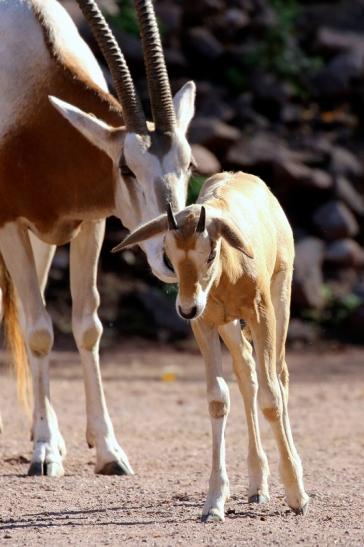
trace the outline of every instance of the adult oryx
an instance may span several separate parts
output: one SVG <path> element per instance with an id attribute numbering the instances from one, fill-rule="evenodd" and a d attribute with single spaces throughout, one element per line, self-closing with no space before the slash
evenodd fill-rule
<path id="1" fill-rule="evenodd" d="M 111 69 L 119 102 L 110 95 L 98 64 L 63 7 L 55 0 L 0 0 L 0 250 L 3 264 L 1 280 L 5 321 L 15 355 L 20 379 L 25 377 L 25 360 L 17 323 L 13 283 L 19 296 L 22 333 L 31 367 L 33 382 L 34 410 L 32 430 L 34 448 L 29 474 L 63 475 L 64 443 L 49 396 L 48 361 L 53 342 L 52 323 L 45 308 L 43 295 L 49 269 L 56 245 L 71 241 L 70 257 L 73 331 L 84 369 L 86 397 L 88 445 L 97 447 L 96 472 L 107 474 L 133 473 L 127 458 L 116 440 L 105 402 L 100 376 L 98 351 L 102 328 L 97 313 L 99 298 L 96 286 L 97 263 L 104 232 L 104 217 L 116 214 L 130 230 L 164 212 L 169 201 L 177 211 L 184 206 L 192 152 L 184 135 L 194 112 L 195 85 L 190 81 L 172 98 L 153 7 L 151 0 L 135 0 L 142 40 L 153 120 L 147 123 L 126 63 L 94 0 L 77 0 L 89 23 Z M 169 281 L 175 279 L 163 260 L 162 239 L 156 238 L 142 246 L 153 271 L 159 278 Z"/>

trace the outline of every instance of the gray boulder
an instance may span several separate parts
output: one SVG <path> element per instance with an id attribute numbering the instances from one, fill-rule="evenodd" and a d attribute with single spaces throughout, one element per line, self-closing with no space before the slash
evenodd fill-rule
<path id="1" fill-rule="evenodd" d="M 359 225 L 354 215 L 343 202 L 336 200 L 327 202 L 316 210 L 312 218 L 314 224 L 320 233 L 326 240 L 331 241 L 338 239 L 349 238 L 357 235 L 359 231 Z"/>
<path id="2" fill-rule="evenodd" d="M 296 243 L 296 251 L 292 299 L 293 305 L 303 308 L 314 308 L 319 309 L 323 307 L 325 303 L 324 293 L 322 289 L 323 283 L 322 265 L 324 256 L 324 244 L 320 239 L 312 237 L 305 237 Z"/>

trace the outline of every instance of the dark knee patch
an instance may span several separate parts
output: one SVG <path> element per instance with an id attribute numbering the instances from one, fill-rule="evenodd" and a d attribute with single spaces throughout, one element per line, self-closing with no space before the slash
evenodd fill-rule
<path id="1" fill-rule="evenodd" d="M 101 335 L 100 329 L 95 326 L 93 326 L 89 328 L 83 333 L 82 340 L 82 347 L 87 350 L 91 351 L 99 340 Z"/>
<path id="2" fill-rule="evenodd" d="M 209 404 L 209 412 L 212 417 L 216 418 L 220 418 L 228 414 L 228 409 L 226 404 L 222 402 L 216 401 L 211 401 Z"/>
<path id="3" fill-rule="evenodd" d="M 31 351 L 35 357 L 43 357 L 47 355 L 51 350 L 53 343 L 53 335 L 49 330 L 45 329 L 37 330 L 30 335 L 28 343 Z"/>
<path id="4" fill-rule="evenodd" d="M 271 422 L 280 420 L 281 414 L 281 413 L 279 409 L 274 407 L 270 408 L 266 408 L 262 409 L 262 411 L 266 419 Z"/>

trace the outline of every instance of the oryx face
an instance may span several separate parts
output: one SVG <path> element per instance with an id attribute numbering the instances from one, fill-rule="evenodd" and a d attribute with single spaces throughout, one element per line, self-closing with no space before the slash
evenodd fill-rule
<path id="1" fill-rule="evenodd" d="M 97 118 L 52 97 L 53 104 L 85 137 L 109 155 L 113 162 L 116 181 L 115 198 L 115 212 L 121 219 L 125 226 L 131 230 L 165 212 L 168 202 L 177 211 L 185 206 L 191 159 L 191 150 L 186 138 L 188 126 L 194 114 L 195 86 L 193 82 L 186 83 L 172 100 L 171 92 L 155 16 L 151 0 L 134 0 L 140 27 L 152 113 L 153 123 L 147 123 L 125 60 L 94 0 L 77 0 L 91 27 L 109 65 L 123 112 L 126 127 L 112 128 Z M 147 256 L 148 261 L 155 275 L 165 281 L 175 281 L 175 276 L 163 262 L 163 240 L 160 236 L 141 245 Z"/>
<path id="2" fill-rule="evenodd" d="M 193 114 L 194 94 L 194 85 L 190 83 L 184 86 L 175 98 L 176 112 L 183 116 L 183 120 L 177 115 L 177 126 L 175 130 L 167 134 L 152 131 L 147 135 L 127 134 L 124 141 L 121 175 L 125 179 L 121 183 L 129 194 L 125 196 L 126 200 L 133 203 L 129 210 L 133 212 L 129 221 L 122 219 L 128 228 L 132 229 L 166 212 L 167 203 L 171 203 L 175 211 L 181 210 L 185 206 L 192 159 L 190 147 L 185 136 L 186 129 Z M 165 264 L 163 260 L 163 239 L 161 235 L 140 244 L 146 255 L 154 274 L 164 281 L 175 281 L 175 275 Z M 182 111 L 181 99 L 185 103 Z"/>

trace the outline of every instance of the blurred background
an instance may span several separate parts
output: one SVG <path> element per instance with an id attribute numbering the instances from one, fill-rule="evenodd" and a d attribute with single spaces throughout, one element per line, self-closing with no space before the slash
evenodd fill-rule
<path id="1" fill-rule="evenodd" d="M 295 347 L 309 344 L 353 342 L 364 343 L 364 99 L 364 0 L 318 1 L 276 0 L 155 0 L 173 93 L 189 78 L 197 83 L 197 111 L 188 134 L 198 166 L 190 181 L 189 201 L 193 202 L 205 177 L 222 170 L 243 170 L 261 176 L 280 200 L 293 227 L 296 241 L 296 259 L 289 343 Z M 101 297 L 100 315 L 105 329 L 102 346 L 111 347 L 131 337 L 188 346 L 191 335 L 189 325 L 178 318 L 174 308 L 175 286 L 165 286 L 152 276 L 141 251 L 128 251 L 112 256 L 109 251 L 127 233 L 117 219 L 109 219 L 100 265 L 99 286 Z M 149 108 L 141 49 L 132 0 L 98 0 L 126 57 L 148 112 Z M 56 348 L 72 345 L 68 279 L 68 249 L 66 245 L 58 250 L 51 272 L 47 298 L 56 328 Z M 111 88 L 112 82 L 88 28 L 73 0 L 63 2 L 102 65 Z"/>

